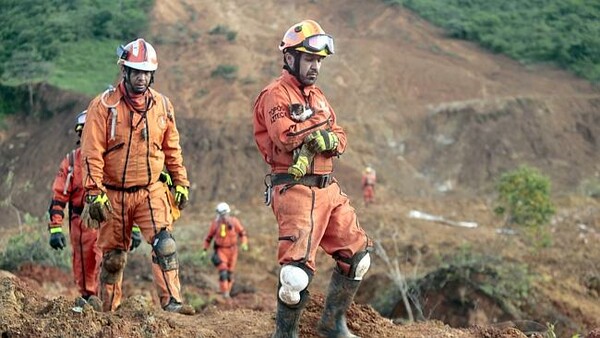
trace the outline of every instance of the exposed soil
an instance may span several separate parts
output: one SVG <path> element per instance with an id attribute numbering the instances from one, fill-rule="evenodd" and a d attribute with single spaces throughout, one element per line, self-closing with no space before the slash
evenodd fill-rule
<path id="1" fill-rule="evenodd" d="M 337 161 L 335 173 L 357 210 L 362 225 L 391 259 L 392 265 L 385 264 L 381 251 L 374 253 L 372 266 L 348 313 L 349 328 L 362 337 L 533 337 L 554 330 L 558 337 L 584 336 L 600 338 L 600 201 L 581 194 L 582 183 L 600 179 L 600 91 L 596 86 L 549 66 L 525 66 L 462 41 L 452 40 L 411 13 L 378 0 L 316 1 L 225 1 L 157 0 L 152 14 L 151 33 L 146 37 L 158 50 L 160 66 L 154 87 L 170 97 L 176 108 L 186 164 L 192 182 L 191 203 L 176 227 L 184 296 L 199 312 L 191 318 L 159 310 L 151 280 L 147 245 L 131 254 L 125 275 L 125 302 L 116 313 L 97 313 L 87 307 L 81 312 L 73 311 L 73 301 L 77 294 L 69 272 L 28 263 L 12 273 L 0 272 L 0 331 L 4 337 L 268 337 L 274 326 L 277 278 L 275 222 L 270 210 L 262 205 L 263 175 L 267 172 L 252 139 L 251 104 L 261 88 L 280 72 L 281 57 L 276 47 L 286 27 L 305 18 L 314 18 L 335 37 L 337 54 L 325 61 L 319 81 L 349 137 L 349 150 Z M 0 132 L 0 208 L 5 216 L 0 221 L 5 239 L 24 230 L 46 232 L 43 216 L 47 209 L 50 185 L 59 161 L 76 143 L 71 121 L 90 99 L 42 85 L 36 87 L 35 108 L 54 116 L 41 121 L 33 116 L 5 122 L 9 126 Z M 503 220 L 494 216 L 494 183 L 500 174 L 525 163 L 538 168 L 552 179 L 552 196 L 558 212 L 548 227 L 554 241 L 549 247 L 536 250 L 517 228 L 506 229 Z M 218 297 L 217 271 L 196 257 L 217 202 L 225 200 L 231 205 L 250 233 L 250 251 L 241 255 L 231 300 Z M 531 280 L 526 294 L 498 296 L 487 287 L 512 276 L 498 266 L 452 280 L 443 278 L 461 270 L 451 264 L 457 253 L 466 252 L 483 257 L 494 257 L 504 263 L 529 267 L 521 274 Z M 301 320 L 301 337 L 314 337 L 332 265 L 331 259 L 320 252 L 318 270 L 310 287 L 312 298 Z M 407 323 L 406 307 L 399 296 L 381 300 L 395 291 L 393 264 L 408 278 L 421 281 L 421 297 L 410 304 L 423 306 L 416 323 Z M 375 204 L 366 208 L 361 201 L 360 172 L 369 163 L 379 174 Z M 477 228 L 464 228 L 408 217 L 412 209 L 456 221 L 477 222 Z M 230 80 L 210 76 L 219 65 L 237 65 L 237 78 Z M 209 31 L 219 25 L 237 33 L 233 41 Z"/>

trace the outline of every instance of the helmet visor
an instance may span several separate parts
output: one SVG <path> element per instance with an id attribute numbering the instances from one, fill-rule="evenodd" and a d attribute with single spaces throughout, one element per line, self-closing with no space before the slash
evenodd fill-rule
<path id="1" fill-rule="evenodd" d="M 335 54 L 334 43 L 333 39 L 330 35 L 324 34 L 317 34 L 319 35 L 314 35 L 307 38 L 302 42 L 302 46 L 309 51 L 315 52 L 319 52 L 327 49 L 329 54 Z"/>

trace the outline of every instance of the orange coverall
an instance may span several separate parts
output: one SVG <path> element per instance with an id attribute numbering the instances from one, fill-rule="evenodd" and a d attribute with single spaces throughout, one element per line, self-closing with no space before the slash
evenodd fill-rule
<path id="1" fill-rule="evenodd" d="M 204 241 L 204 250 L 208 249 L 214 239 L 213 247 L 220 263 L 215 266 L 219 272 L 219 285 L 221 293 L 229 293 L 233 284 L 233 274 L 236 267 L 238 255 L 238 236 L 242 244 L 247 244 L 247 234 L 242 224 L 237 217 L 228 215 L 216 217 L 211 223 L 208 233 Z"/>
<path id="2" fill-rule="evenodd" d="M 363 192 L 363 197 L 365 205 L 373 203 L 374 199 L 374 189 L 376 181 L 376 176 L 375 171 L 366 172 L 366 170 L 362 176 L 362 180 L 361 180 Z"/>
<path id="3" fill-rule="evenodd" d="M 102 224 L 99 233 L 98 244 L 104 254 L 101 275 L 101 295 L 104 311 L 114 310 L 120 305 L 122 294 L 122 274 L 126 261 L 126 253 L 130 245 L 132 227 L 134 223 L 138 225 L 145 240 L 149 243 L 153 243 L 155 235 L 164 229 L 171 232 L 173 221 L 170 204 L 163 183 L 158 180 L 161 172 L 165 166 L 172 178 L 173 184 L 190 187 L 183 161 L 181 148 L 172 105 L 166 97 L 151 88 L 146 91 L 146 99 L 149 105 L 146 113 L 135 112 L 125 100 L 121 84 L 117 89 L 104 96 L 99 95 L 90 102 L 87 112 L 86 126 L 83 131 L 82 140 L 83 182 L 88 194 L 96 195 L 102 191 L 106 193 L 113 208 L 110 219 Z M 152 271 L 162 307 L 168 304 L 171 298 L 181 303 L 179 273 L 178 267 L 163 272 L 153 249 L 152 256 Z M 116 105 L 114 109 L 109 109 L 106 105 Z"/>
<path id="4" fill-rule="evenodd" d="M 50 219 L 49 228 L 61 227 L 64 219 L 64 209 L 68 203 L 69 209 L 69 235 L 72 248 L 72 269 L 75 281 L 80 293 L 84 297 L 98 294 L 98 276 L 101 259 L 101 252 L 96 245 L 98 233 L 97 229 L 91 229 L 84 226 L 81 217 L 84 204 L 84 190 L 82 184 L 81 148 L 77 148 L 66 156 L 61 163 L 52 185 L 53 195 L 49 211 Z"/>
<path id="5" fill-rule="evenodd" d="M 350 267 L 347 261 L 358 252 L 371 247 L 371 241 L 360 226 L 354 209 L 350 204 L 349 199 L 338 184 L 337 180 L 332 178 L 323 188 L 298 184 L 274 185 L 271 206 L 279 226 L 278 260 L 281 265 L 293 262 L 302 262 L 314 273 L 316 269 L 315 259 L 318 247 L 322 247 L 324 251 L 335 258 L 339 267 L 343 273 L 348 273 Z M 302 87 L 296 78 L 284 69 L 282 75 L 266 87 L 259 95 L 254 104 L 253 117 L 255 142 L 266 163 L 271 166 L 271 174 L 287 173 L 288 168 L 293 162 L 293 151 L 302 144 L 305 137 L 313 131 L 321 129 L 328 129 L 336 133 L 339 140 L 337 151 L 316 154 L 312 163 L 307 170 L 307 174 L 327 175 L 333 172 L 333 157 L 343 153 L 347 142 L 345 132 L 336 122 L 336 116 L 321 90 L 315 85 Z M 290 104 L 309 105 L 315 114 L 304 122 L 296 122 L 290 119 Z"/>

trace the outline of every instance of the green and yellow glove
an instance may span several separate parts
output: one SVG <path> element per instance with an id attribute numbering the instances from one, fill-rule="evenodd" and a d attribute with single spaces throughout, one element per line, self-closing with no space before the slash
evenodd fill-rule
<path id="1" fill-rule="evenodd" d="M 133 251 L 140 245 L 142 241 L 142 237 L 140 228 L 136 225 L 132 227 L 132 236 L 131 245 L 129 251 Z"/>
<path id="2" fill-rule="evenodd" d="M 63 233 L 62 232 L 62 228 L 60 227 L 49 228 L 50 234 L 50 238 L 49 243 L 52 248 L 56 250 L 61 250 L 66 247 L 66 239 Z"/>
<path id="3" fill-rule="evenodd" d="M 242 251 L 248 251 L 248 244 L 246 243 L 242 243 L 241 246 Z"/>
<path id="4" fill-rule="evenodd" d="M 175 202 L 177 206 L 180 210 L 184 209 L 188 202 L 189 191 L 187 187 L 179 185 L 178 184 L 175 188 Z"/>
<path id="5" fill-rule="evenodd" d="M 336 149 L 339 143 L 338 137 L 334 132 L 326 130 L 320 130 L 312 132 L 312 133 L 305 137 L 304 143 L 308 146 L 310 150 L 314 152 L 319 153 L 326 151 L 331 151 Z"/>
<path id="6" fill-rule="evenodd" d="M 172 179 L 170 175 L 167 171 L 162 171 L 159 176 L 159 181 L 160 181 L 167 184 L 167 185 L 170 189 L 173 185 Z"/>
<path id="7" fill-rule="evenodd" d="M 112 207 L 109 200 L 107 195 L 102 191 L 99 195 L 86 195 L 86 201 L 82 215 L 82 219 L 85 225 L 90 228 L 99 228 L 100 224 L 101 223 L 109 219 L 110 215 L 112 211 Z"/>

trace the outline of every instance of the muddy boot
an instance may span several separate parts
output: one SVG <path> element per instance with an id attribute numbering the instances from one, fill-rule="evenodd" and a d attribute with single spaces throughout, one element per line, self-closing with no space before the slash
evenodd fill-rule
<path id="1" fill-rule="evenodd" d="M 298 330 L 299 320 L 304 307 L 305 302 L 302 305 L 295 308 L 291 308 L 285 304 L 278 300 L 277 306 L 276 321 L 276 329 L 271 338 L 299 338 Z"/>
<path id="2" fill-rule="evenodd" d="M 195 310 L 192 306 L 185 304 L 183 304 L 179 302 L 172 298 L 171 299 L 167 305 L 163 307 L 163 311 L 164 310 L 168 312 L 172 312 L 181 314 L 186 315 L 193 315 L 195 314 Z"/>
<path id="3" fill-rule="evenodd" d="M 327 296 L 325 302 L 323 313 L 318 325 L 317 330 L 321 337 L 334 338 L 359 338 L 348 330 L 346 319 L 346 312 L 353 300 L 361 281 L 350 279 L 342 275 L 335 268 L 330 282 Z"/>
<path id="4" fill-rule="evenodd" d="M 102 310 L 102 302 L 99 297 L 95 296 L 96 295 L 92 295 L 87 298 L 87 303 L 97 312 L 101 312 Z"/>

